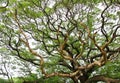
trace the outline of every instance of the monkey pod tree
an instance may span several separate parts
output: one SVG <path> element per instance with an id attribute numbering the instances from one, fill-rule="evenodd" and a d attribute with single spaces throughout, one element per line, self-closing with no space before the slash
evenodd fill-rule
<path id="1" fill-rule="evenodd" d="M 1 22 L 0 27 L 1 41 L 11 53 L 11 54 L 31 63 L 39 67 L 40 71 L 45 79 L 52 77 L 59 77 L 68 78 L 72 79 L 74 83 L 78 83 L 79 81 L 82 83 L 86 83 L 102 81 L 107 83 L 111 82 L 116 83 L 120 82 L 120 78 L 114 78 L 101 73 L 93 75 L 91 74 L 99 68 L 103 67 L 108 62 L 114 62 L 119 55 L 120 49 L 120 32 L 119 34 L 120 28 L 120 13 L 119 9 L 120 3 L 118 0 L 93 0 L 89 1 L 81 0 L 24 0 L 5 0 L 7 1 L 2 3 L 5 5 L 0 7 L 1 15 L 0 14 Z"/>

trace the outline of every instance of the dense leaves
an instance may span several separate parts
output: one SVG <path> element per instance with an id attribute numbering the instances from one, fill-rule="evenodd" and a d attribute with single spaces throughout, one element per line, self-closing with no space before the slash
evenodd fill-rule
<path id="1" fill-rule="evenodd" d="M 0 24 L 0 51 L 1 61 L 2 66 L 0 72 L 5 76 L 12 82 L 20 83 L 29 82 L 35 82 L 40 83 L 38 82 L 47 83 L 60 83 L 64 82 L 85 83 L 97 82 L 102 81 L 107 83 L 112 82 L 116 83 L 120 82 L 120 69 L 118 68 L 120 64 L 118 60 L 120 55 L 120 44 L 119 46 L 120 38 L 120 14 L 119 7 L 120 3 L 119 0 L 61 0 L 6 0 L 0 2 L 0 14 L 1 12 L 0 19 L 1 23 Z M 15 74 L 12 72 L 17 70 L 18 68 L 17 77 L 11 75 Z M 11 63 L 11 67 L 7 66 Z"/>

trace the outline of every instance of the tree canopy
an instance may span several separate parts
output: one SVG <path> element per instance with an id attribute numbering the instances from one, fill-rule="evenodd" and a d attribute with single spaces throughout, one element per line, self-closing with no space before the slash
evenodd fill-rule
<path id="1" fill-rule="evenodd" d="M 120 83 L 120 67 L 119 69 L 120 63 L 119 59 L 120 57 L 120 16 L 120 0 L 4 0 L 0 2 L 0 14 L 1 12 L 0 19 L 0 50 L 1 62 L 0 75 L 8 76 L 10 83 L 18 83 L 17 78 L 20 78 L 19 83 L 27 83 L 25 82 L 32 83 L 34 82 L 39 83 L 77 83 L 91 83 L 95 82 L 95 83 L 100 81 L 108 83 Z M 19 73 L 16 78 L 11 77 L 16 70 L 19 69 Z M 14 72 L 9 72 L 12 70 Z M 8 69 L 11 68 L 11 70 Z"/>

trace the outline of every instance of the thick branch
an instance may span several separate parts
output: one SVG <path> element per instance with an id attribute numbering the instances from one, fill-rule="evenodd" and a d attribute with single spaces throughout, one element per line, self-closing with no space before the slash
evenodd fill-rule
<path id="1" fill-rule="evenodd" d="M 85 83 L 88 83 L 101 81 L 108 83 L 119 83 L 120 81 L 120 80 L 116 79 L 109 78 L 102 75 L 98 75 L 96 76 L 95 76 L 87 80 Z"/>
<path id="2" fill-rule="evenodd" d="M 76 71 L 71 73 L 61 73 L 57 72 L 45 75 L 45 77 L 48 77 L 46 78 L 55 76 L 68 77 L 72 77 L 76 76 L 79 72 L 79 70 Z"/>
<path id="3" fill-rule="evenodd" d="M 15 12 L 14 17 L 19 29 L 20 33 L 24 36 L 25 40 L 21 39 L 21 40 L 26 46 L 33 55 L 39 57 L 41 59 L 40 62 L 40 66 L 43 74 L 47 74 L 46 73 L 43 67 L 44 61 L 43 57 L 33 50 L 32 49 L 29 44 L 28 39 L 25 33 L 24 33 L 22 28 L 19 22 L 17 15 L 17 10 L 15 10 Z"/>

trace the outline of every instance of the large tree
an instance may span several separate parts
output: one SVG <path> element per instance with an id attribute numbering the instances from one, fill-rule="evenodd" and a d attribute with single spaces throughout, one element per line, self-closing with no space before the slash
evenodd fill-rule
<path id="1" fill-rule="evenodd" d="M 42 75 L 45 79 L 52 77 L 62 77 L 66 79 L 71 79 L 75 83 L 81 82 L 82 83 L 88 83 L 102 81 L 108 83 L 116 83 L 120 82 L 119 75 L 115 78 L 105 73 L 101 73 L 93 75 L 93 72 L 97 72 L 98 68 L 104 69 L 103 67 L 107 62 L 111 63 L 115 61 L 119 58 L 120 48 L 120 32 L 119 34 L 120 28 L 120 0 L 5 0 L 1 1 L 1 5 L 0 10 L 1 13 L 0 18 L 1 21 L 0 26 L 0 39 L 1 49 L 5 48 L 9 54 L 15 56 L 19 57 L 22 61 L 26 61 L 38 67 Z"/>

